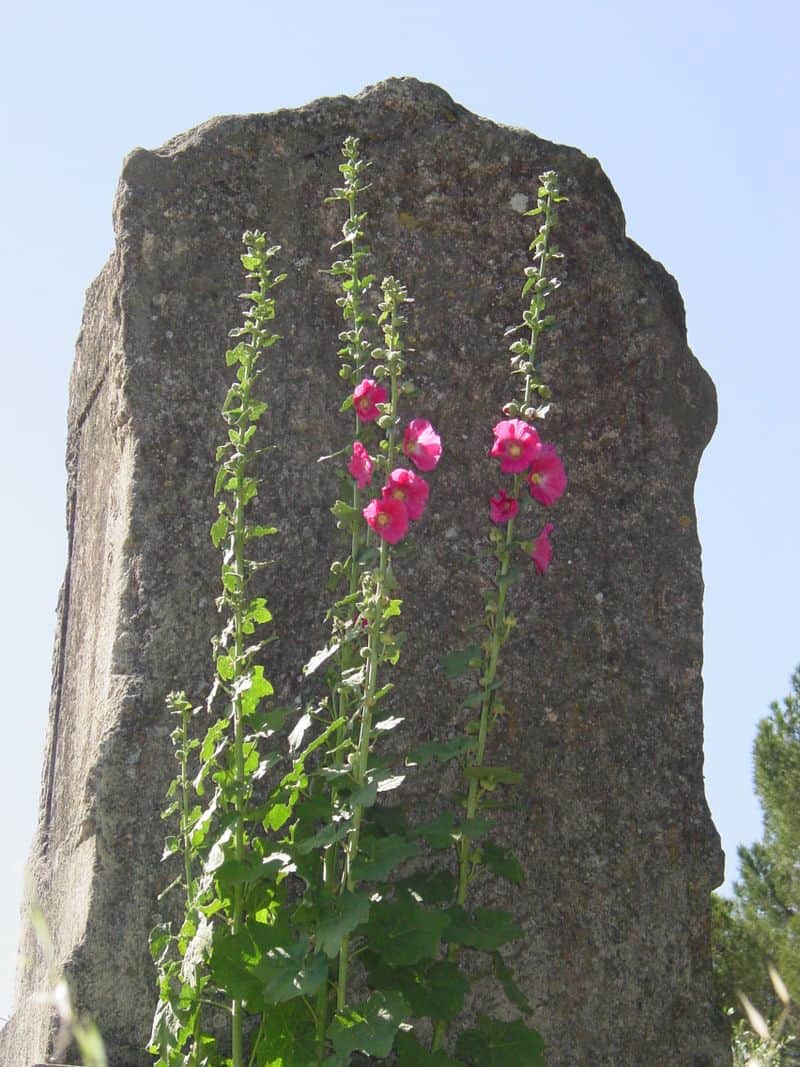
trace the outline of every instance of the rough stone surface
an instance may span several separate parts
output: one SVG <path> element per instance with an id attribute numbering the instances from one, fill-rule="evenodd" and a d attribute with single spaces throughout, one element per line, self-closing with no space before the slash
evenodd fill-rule
<path id="1" fill-rule="evenodd" d="M 240 232 L 259 225 L 280 242 L 289 279 L 279 292 L 279 328 L 286 337 L 271 360 L 262 518 L 280 525 L 268 589 L 281 641 L 272 647 L 269 672 L 283 697 L 297 693 L 299 666 L 323 641 L 324 578 L 338 541 L 329 509 L 336 486 L 331 469 L 315 460 L 345 443 L 349 429 L 338 415 L 336 287 L 322 274 L 340 224 L 339 206 L 322 204 L 337 175 L 342 138 L 355 132 L 374 165 L 368 201 L 375 273 L 401 276 L 416 299 L 410 325 L 423 401 L 414 408 L 441 428 L 446 445 L 414 556 L 401 566 L 409 637 L 396 705 L 407 717 L 406 736 L 446 738 L 459 729 L 459 704 L 437 666 L 441 650 L 460 646 L 479 609 L 479 580 L 467 558 L 487 531 L 483 503 L 494 487 L 486 456 L 491 426 L 508 391 L 504 328 L 520 318 L 519 290 L 532 223 L 523 217 L 543 169 L 557 169 L 568 197 L 557 239 L 567 255 L 543 368 L 558 401 L 546 432 L 564 454 L 572 482 L 554 513 L 556 560 L 545 580 L 527 579 L 518 592 L 519 635 L 508 649 L 506 674 L 514 695 L 492 758 L 513 760 L 526 778 L 507 831 L 529 872 L 524 890 L 486 889 L 517 913 L 527 933 L 512 955 L 549 1047 L 550 1067 L 728 1064 L 724 1027 L 712 1008 L 709 967 L 709 891 L 722 880 L 721 849 L 703 796 L 701 716 L 702 584 L 693 495 L 696 466 L 715 423 L 715 389 L 686 345 L 683 306 L 674 279 L 626 236 L 621 204 L 597 162 L 577 151 L 473 116 L 435 86 L 394 78 L 351 98 L 324 99 L 299 110 L 214 119 L 152 151 L 136 150 L 126 159 L 115 205 L 116 248 L 89 292 L 71 384 L 68 457 L 69 565 L 61 597 L 40 823 L 32 854 L 34 884 L 81 1005 L 91 1008 L 109 1044 L 112 1067 L 142 1067 L 154 996 L 146 936 L 160 910 L 163 794 L 173 769 L 163 695 L 177 684 L 202 698 L 215 626 L 216 555 L 209 541 L 214 449 L 222 433 L 218 412 L 228 375 L 221 357 L 238 314 Z M 1 1037 L 0 1060 L 9 1067 L 24 1067 L 47 1054 L 50 1015 L 33 997 L 44 978 L 29 929 L 24 936 L 16 1015 Z M 436 806 L 448 779 L 413 783 L 421 802 Z"/>

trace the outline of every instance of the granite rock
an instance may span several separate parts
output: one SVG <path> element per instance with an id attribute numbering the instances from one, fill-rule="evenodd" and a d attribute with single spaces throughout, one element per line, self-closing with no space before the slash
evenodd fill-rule
<path id="1" fill-rule="evenodd" d="M 32 884 L 52 927 L 58 961 L 105 1034 L 112 1067 L 143 1067 L 155 992 L 146 936 L 160 913 L 163 796 L 173 769 L 164 694 L 182 686 L 200 700 L 208 682 L 217 560 L 209 539 L 215 447 L 223 432 L 217 413 L 229 376 L 221 357 L 239 314 L 241 232 L 259 226 L 283 247 L 277 326 L 286 339 L 272 351 L 261 516 L 281 528 L 266 586 L 281 640 L 270 648 L 268 673 L 283 698 L 298 694 L 300 665 L 324 640 L 325 577 L 338 543 L 329 507 L 337 487 L 330 467 L 315 461 L 346 443 L 348 428 L 338 415 L 336 286 L 324 273 L 340 224 L 340 205 L 326 205 L 345 135 L 356 134 L 374 164 L 368 206 L 375 274 L 396 273 L 415 298 L 409 326 L 413 375 L 423 394 L 413 413 L 432 419 L 447 445 L 416 546 L 400 571 L 409 636 L 394 706 L 406 716 L 405 737 L 446 739 L 460 730 L 460 705 L 437 664 L 441 651 L 468 643 L 467 629 L 479 611 L 480 578 L 469 559 L 487 530 L 483 504 L 495 487 L 487 454 L 491 427 L 508 392 L 504 328 L 520 319 L 520 292 L 538 173 L 555 168 L 567 197 L 557 238 L 566 255 L 542 367 L 557 400 L 545 432 L 559 446 L 572 480 L 556 510 L 555 562 L 544 580 L 529 576 L 515 591 L 519 631 L 507 648 L 510 712 L 494 738 L 493 761 L 513 760 L 525 779 L 504 829 L 528 871 L 524 889 L 483 886 L 482 897 L 514 910 L 526 932 L 510 954 L 549 1047 L 549 1067 L 729 1064 L 724 1024 L 712 1005 L 709 952 L 710 890 L 722 880 L 722 854 L 704 797 L 702 733 L 702 576 L 693 495 L 697 464 L 716 422 L 713 384 L 687 347 L 682 299 L 671 276 L 626 236 L 622 206 L 597 162 L 579 151 L 476 117 L 435 86 L 394 78 L 359 93 L 272 114 L 216 118 L 152 151 L 136 150 L 125 161 L 114 210 L 117 246 L 89 292 L 71 381 L 68 450 L 69 565 L 61 595 L 40 821 L 31 857 Z M 24 1067 L 47 1054 L 52 1025 L 47 1007 L 33 998 L 45 978 L 31 930 L 25 927 L 15 1015 L 0 1038 L 0 1059 L 10 1067 Z M 419 805 L 442 805 L 449 778 L 412 782 Z"/>

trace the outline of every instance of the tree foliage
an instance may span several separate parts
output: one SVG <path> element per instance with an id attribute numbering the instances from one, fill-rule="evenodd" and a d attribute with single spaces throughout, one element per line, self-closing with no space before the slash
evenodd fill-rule
<path id="1" fill-rule="evenodd" d="M 770 714 L 759 722 L 753 753 L 755 788 L 763 809 L 763 833 L 761 841 L 738 849 L 740 869 L 732 900 L 714 896 L 712 953 L 718 1000 L 725 1009 L 742 1016 L 741 991 L 769 1019 L 775 1019 L 783 1008 L 767 972 L 771 964 L 783 978 L 794 1005 L 800 1004 L 800 666 L 792 676 L 792 693 L 781 702 L 771 703 Z M 795 1019 L 794 1033 L 800 1020 Z"/>

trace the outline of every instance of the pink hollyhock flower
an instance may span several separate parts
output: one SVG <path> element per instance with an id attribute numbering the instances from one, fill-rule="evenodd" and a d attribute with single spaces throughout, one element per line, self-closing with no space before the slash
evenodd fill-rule
<path id="1" fill-rule="evenodd" d="M 405 431 L 403 443 L 403 452 L 414 464 L 419 470 L 426 471 L 433 470 L 437 465 L 442 453 L 441 439 L 428 420 L 418 418 L 411 421 Z"/>
<path id="2" fill-rule="evenodd" d="M 373 463 L 364 445 L 359 441 L 355 441 L 353 444 L 352 456 L 347 466 L 349 472 L 355 480 L 357 486 L 361 489 L 370 484 L 373 471 Z"/>
<path id="3" fill-rule="evenodd" d="M 549 566 L 552 559 L 553 550 L 549 538 L 554 528 L 553 523 L 547 523 L 537 537 L 534 543 L 534 548 L 531 554 L 532 559 L 538 574 L 543 575 Z"/>
<path id="4" fill-rule="evenodd" d="M 388 397 L 388 393 L 384 386 L 380 385 L 374 379 L 366 378 L 361 381 L 354 391 L 353 400 L 357 416 L 361 421 L 368 422 L 374 421 L 380 414 L 377 405 L 386 401 Z"/>
<path id="5" fill-rule="evenodd" d="M 405 504 L 410 520 L 418 520 L 423 514 L 429 494 L 429 487 L 425 479 L 413 471 L 402 468 L 397 468 L 390 473 L 386 484 L 382 491 L 383 499 L 390 498 L 401 501 Z"/>
<path id="6" fill-rule="evenodd" d="M 515 498 L 508 495 L 503 489 L 497 496 L 490 497 L 490 515 L 491 521 L 497 524 L 504 524 L 515 518 L 519 510 L 519 506 L 518 502 Z"/>
<path id="7" fill-rule="evenodd" d="M 401 501 L 390 497 L 374 499 L 363 509 L 362 513 L 368 524 L 380 538 L 391 544 L 397 543 L 404 537 L 408 530 L 409 520 L 408 512 L 405 504 Z"/>
<path id="8" fill-rule="evenodd" d="M 567 483 L 567 478 L 563 464 L 553 445 L 540 443 L 536 450 L 530 465 L 530 471 L 527 479 L 531 496 L 544 505 L 549 507 L 564 494 Z"/>
<path id="9" fill-rule="evenodd" d="M 495 440 L 489 455 L 500 459 L 500 466 L 503 473 L 519 473 L 527 469 L 533 457 L 535 450 L 539 443 L 539 436 L 536 430 L 523 420 L 517 418 L 500 421 L 493 429 Z"/>

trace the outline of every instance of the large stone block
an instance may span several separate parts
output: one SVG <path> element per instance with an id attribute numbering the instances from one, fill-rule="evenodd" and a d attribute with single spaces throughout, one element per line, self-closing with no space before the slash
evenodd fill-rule
<path id="1" fill-rule="evenodd" d="M 558 402 L 545 434 L 560 445 L 572 482 L 557 510 L 556 559 L 545 580 L 531 576 L 516 590 L 519 628 L 506 657 L 511 709 L 494 738 L 497 759 L 514 760 L 526 779 L 505 827 L 529 873 L 524 889 L 486 888 L 521 918 L 526 938 L 513 946 L 513 960 L 549 1045 L 550 1067 L 728 1064 L 724 1029 L 711 1004 L 708 892 L 722 880 L 721 848 L 704 799 L 702 768 L 702 584 L 693 497 L 696 467 L 716 421 L 714 386 L 687 347 L 681 298 L 672 277 L 626 236 L 620 203 L 597 162 L 578 151 L 473 116 L 435 86 L 394 78 L 351 98 L 324 99 L 299 110 L 212 120 L 153 151 L 136 150 L 126 159 L 115 205 L 116 248 L 89 293 L 71 384 L 68 456 L 69 563 L 61 598 L 40 823 L 32 855 L 33 885 L 52 926 L 58 958 L 107 1038 L 113 1067 L 142 1067 L 155 995 L 146 938 L 160 908 L 163 795 L 173 767 L 163 695 L 178 685 L 201 699 L 209 676 L 209 638 L 215 629 L 216 555 L 209 541 L 214 454 L 227 375 L 221 357 L 238 316 L 240 234 L 258 225 L 283 246 L 278 327 L 286 339 L 272 350 L 261 515 L 281 527 L 266 581 L 281 640 L 271 647 L 268 672 L 284 698 L 298 693 L 300 665 L 324 641 L 324 581 L 337 536 L 328 508 L 336 492 L 333 472 L 315 460 L 348 441 L 338 407 L 336 286 L 322 273 L 340 226 L 339 207 L 322 203 L 337 177 L 341 140 L 356 133 L 374 164 L 367 205 L 376 274 L 396 273 L 415 296 L 409 331 L 423 401 L 414 410 L 439 426 L 446 445 L 414 556 L 401 564 L 408 637 L 396 702 L 414 739 L 446 738 L 461 728 L 459 706 L 437 663 L 441 650 L 460 646 L 479 609 L 480 580 L 469 558 L 486 532 L 485 502 L 495 485 L 487 454 L 491 427 L 508 392 L 504 328 L 520 319 L 519 291 L 533 225 L 520 212 L 534 201 L 537 174 L 555 168 L 567 196 L 557 238 L 566 255 L 543 365 Z M 25 1067 L 47 1053 L 50 1015 L 34 997 L 45 976 L 27 929 L 17 1009 L 0 1046 L 7 1067 Z M 444 804 L 442 777 L 411 783 L 420 804 Z"/>

